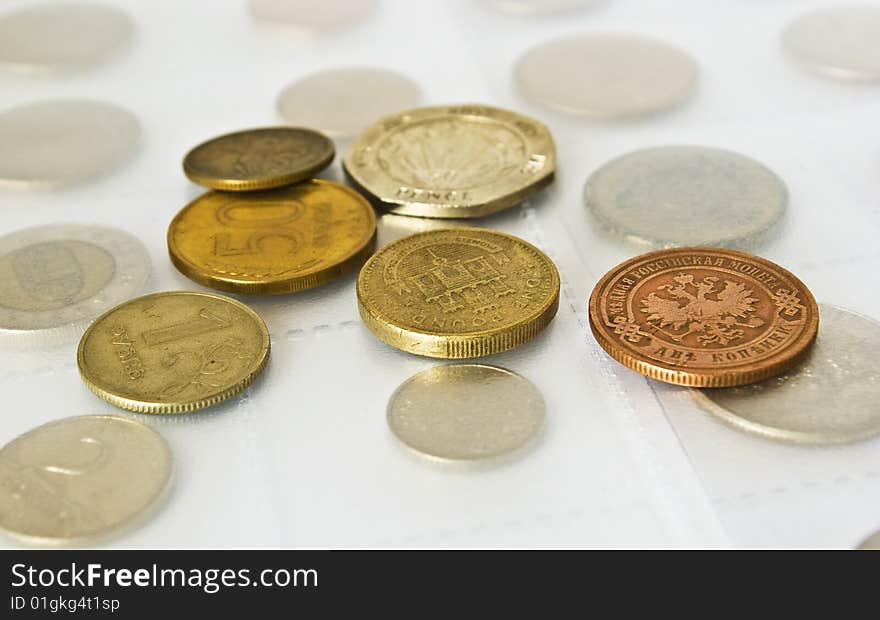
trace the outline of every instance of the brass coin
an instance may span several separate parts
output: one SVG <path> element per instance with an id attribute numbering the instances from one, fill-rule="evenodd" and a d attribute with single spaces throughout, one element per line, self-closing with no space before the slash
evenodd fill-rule
<path id="1" fill-rule="evenodd" d="M 765 259 L 738 251 L 704 247 L 688 247 L 654 252 L 632 258 L 609 271 L 594 288 L 589 303 L 590 327 L 599 344 L 615 360 L 648 377 L 669 383 L 698 387 L 723 387 L 747 384 L 779 374 L 801 361 L 815 340 L 820 315 L 815 300 L 804 284 L 788 271 Z"/>
<path id="2" fill-rule="evenodd" d="M 256 313 L 240 302 L 210 293 L 180 291 L 155 293 L 125 302 L 96 319 L 82 337 L 77 352 L 78 367 L 83 381 L 100 398 L 120 408 L 146 413 L 181 413 L 202 409 L 225 400 L 246 388 L 264 368 L 269 356 L 270 340 L 266 325 Z"/>
<path id="3" fill-rule="evenodd" d="M 387 422 L 393 434 L 410 448 L 429 457 L 453 461 L 474 461 L 501 457 L 517 451 L 531 443 L 543 430 L 545 418 L 545 404 L 541 393 L 532 383 L 515 373 L 498 367 L 475 364 L 447 364 L 427 369 L 411 377 L 398 388 L 389 400 L 387 411 Z"/>
<path id="4" fill-rule="evenodd" d="M 481 217 L 515 205 L 552 181 L 555 169 L 555 146 L 549 130 L 539 122 L 511 111 L 480 105 L 454 105 L 413 109 L 380 119 L 365 131 L 350 145 L 343 158 L 345 172 L 355 184 L 396 213 L 421 217 L 460 218 Z"/>
<path id="5" fill-rule="evenodd" d="M 83 416 L 62 419 L 40 426 L 18 437 L 0 449 L 0 527 L 9 534 L 31 543 L 57 545 L 90 542 L 131 523 L 157 505 L 169 486 L 172 475 L 172 455 L 168 444 L 158 433 L 142 423 L 116 416 Z"/>
<path id="6" fill-rule="evenodd" d="M 560 276 L 553 262 L 540 250 L 520 239 L 497 231 L 472 228 L 459 228 L 415 234 L 385 246 L 364 265 L 358 278 L 357 291 L 360 315 L 369 329 L 384 342 L 403 351 L 430 357 L 455 359 L 479 357 L 512 349 L 532 339 L 548 325 L 558 310 Z"/>
<path id="7" fill-rule="evenodd" d="M 295 183 L 309 178 L 330 164 L 336 153 L 332 141 L 324 135 L 310 129 L 289 127 L 271 127 L 246 130 L 219 136 L 192 149 L 183 159 L 183 168 L 187 177 L 195 183 L 214 189 L 230 191 L 246 191 L 275 188 Z"/>
<path id="8" fill-rule="evenodd" d="M 354 190 L 333 182 L 314 179 L 289 187 L 270 191 L 242 193 L 209 192 L 197 198 L 178 213 L 169 226 L 167 240 L 171 260 L 180 271 L 192 280 L 219 290 L 247 294 L 275 294 L 288 293 L 314 287 L 333 279 L 361 265 L 375 246 L 376 216 L 369 202 Z"/>

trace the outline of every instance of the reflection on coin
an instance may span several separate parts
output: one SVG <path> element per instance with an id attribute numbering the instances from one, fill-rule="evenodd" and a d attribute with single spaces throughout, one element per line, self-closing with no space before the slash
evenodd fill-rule
<path id="1" fill-rule="evenodd" d="M 0 185 L 53 186 L 82 181 L 116 168 L 133 154 L 140 138 L 140 126 L 136 118 L 128 111 L 111 104 L 86 100 L 50 100 L 20 106 L 0 113 Z"/>
<path id="2" fill-rule="evenodd" d="M 334 144 L 326 136 L 309 129 L 289 127 L 276 127 L 245 130 L 220 136 L 199 145 L 188 152 L 183 161 L 183 168 L 187 177 L 194 182 L 210 188 L 229 191 L 247 191 L 274 188 L 298 182 L 309 178 L 330 164 L 335 154 Z"/>
<path id="3" fill-rule="evenodd" d="M 254 17 L 279 24 L 317 31 L 326 31 L 350 26 L 367 18 L 376 10 L 377 0 L 249 0 L 250 11 Z"/>
<path id="4" fill-rule="evenodd" d="M 134 299 L 120 305 L 98 318 L 83 335 L 77 351 L 77 361 L 82 380 L 99 397 L 120 408 L 146 413 L 182 413 L 201 409 L 223 401 L 245 389 L 263 369 L 269 356 L 270 339 L 266 325 L 258 315 L 240 302 L 214 294 L 193 292 L 161 292 Z"/>
<path id="5" fill-rule="evenodd" d="M 406 76 L 385 69 L 368 67 L 350 67 L 324 71 L 307 76 L 287 86 L 278 97 L 277 106 L 280 115 L 289 122 L 315 128 L 334 138 L 351 138 L 378 118 L 388 115 L 398 110 L 411 108 L 419 104 L 421 97 L 419 86 Z"/>
<path id="6" fill-rule="evenodd" d="M 487 4 L 504 13 L 514 14 L 527 16 L 552 14 L 575 10 L 599 4 L 606 0 L 482 0 Z"/>
<path id="7" fill-rule="evenodd" d="M 815 300 L 804 284 L 787 270 L 765 259 L 738 251 L 705 247 L 690 247 L 657 251 L 632 258 L 609 271 L 594 288 L 589 303 L 590 327 L 599 344 L 616 361 L 648 377 L 669 383 L 697 387 L 724 387 L 747 384 L 780 374 L 803 360 L 816 336 L 820 316 Z"/>
<path id="8" fill-rule="evenodd" d="M 420 233 L 392 243 L 378 251 L 364 266 L 358 278 L 357 293 L 360 314 L 367 327 L 379 338 L 391 346 L 417 355 L 454 359 L 480 357 L 512 349 L 534 338 L 548 325 L 558 311 L 559 275 L 554 263 L 540 250 L 520 239 L 497 231 L 472 228 L 461 228 Z"/>
<path id="9" fill-rule="evenodd" d="M 857 548 L 857 550 L 863 550 L 880 551 L 880 530 L 868 538 L 863 541 Z"/>
<path id="10" fill-rule="evenodd" d="M 632 152 L 607 163 L 592 174 L 584 188 L 584 200 L 589 211 L 603 229 L 630 242 L 662 248 L 691 245 L 715 245 L 748 249 L 756 247 L 780 221 L 785 211 L 788 198 L 786 186 L 776 174 L 758 162 L 732 151 L 696 146 L 664 146 Z"/>
<path id="11" fill-rule="evenodd" d="M 259 192 L 239 193 L 209 192 L 194 200 L 178 213 L 169 226 L 167 239 L 171 260 L 180 271 L 195 281 L 219 290 L 248 294 L 275 294 L 288 293 L 314 287 L 336 278 L 361 265 L 375 246 L 376 220 L 372 205 L 354 190 L 330 181 L 314 179 L 288 188 Z"/>
<path id="12" fill-rule="evenodd" d="M 802 363 L 776 378 L 741 387 L 693 392 L 705 409 L 735 427 L 774 439 L 817 444 L 846 442 L 864 438 L 880 433 L 880 367 L 875 353 L 880 349 L 880 323 L 847 310 L 823 304 L 821 308 L 822 324 L 815 344 Z"/>
<path id="13" fill-rule="evenodd" d="M 515 451 L 532 442 L 543 430 L 545 418 L 545 403 L 539 390 L 529 381 L 511 371 L 491 366 L 467 364 L 437 366 L 416 374 L 401 385 L 390 398 L 387 410 L 387 422 L 394 435 L 412 449 L 427 456 L 445 460 L 470 461 L 499 457 Z"/>
<path id="14" fill-rule="evenodd" d="M 52 71 L 86 67 L 106 60 L 116 54 L 132 39 L 133 25 L 128 15 L 108 6 L 88 3 L 73 3 L 54 5 L 47 4 L 28 8 L 0 16 L 0 66 L 23 71 Z"/>
<path id="15" fill-rule="evenodd" d="M 25 229 L 0 237 L 0 341 L 3 345 L 58 344 L 78 336 L 91 320 L 109 308 L 139 293 L 145 284 L 150 270 L 148 254 L 142 243 L 130 234 L 119 230 L 92 225 L 58 224 Z"/>
<path id="16" fill-rule="evenodd" d="M 518 86 L 524 95 L 537 102 L 569 114 L 606 119 L 638 116 L 666 109 L 681 103 L 694 91 L 699 67 L 689 54 L 665 42 L 642 36 L 616 33 L 591 33 L 551 40 L 530 49 L 520 58 L 515 69 L 515 75 Z"/>
<path id="17" fill-rule="evenodd" d="M 136 421 L 114 416 L 84 416 L 61 419 L 38 427 L 18 437 L 0 449 L 0 527 L 10 535 L 38 544 L 72 544 L 89 542 L 131 524 L 159 502 L 169 485 L 172 472 L 172 454 L 165 440 L 154 430 Z"/>
<path id="18" fill-rule="evenodd" d="M 420 108 L 403 112 L 379 120 L 361 134 L 344 155 L 343 164 L 346 173 L 355 184 L 399 214 L 426 217 L 455 218 L 481 217 L 517 204 L 550 182 L 555 170 L 555 146 L 548 129 L 532 119 L 506 110 L 479 105 L 458 105 Z"/>
<path id="19" fill-rule="evenodd" d="M 880 79 L 880 6 L 838 6 L 823 8 L 809 12 L 790 23 L 783 32 L 783 43 L 788 52 L 798 61 L 811 70 L 834 79 L 872 81 Z"/>

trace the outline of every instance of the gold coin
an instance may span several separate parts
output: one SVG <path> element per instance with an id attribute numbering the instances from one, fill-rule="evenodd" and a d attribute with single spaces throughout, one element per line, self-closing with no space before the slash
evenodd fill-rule
<path id="1" fill-rule="evenodd" d="M 560 282 L 557 268 L 544 253 L 522 240 L 502 232 L 473 228 L 460 228 L 415 234 L 390 244 L 379 251 L 363 266 L 358 279 L 357 292 L 360 315 L 370 330 L 387 344 L 407 352 L 431 357 L 454 359 L 479 357 L 512 349 L 532 339 L 548 325 L 557 312 Z"/>
<path id="2" fill-rule="evenodd" d="M 290 187 L 268 191 L 243 193 L 209 192 L 197 198 L 178 213 L 169 226 L 167 240 L 171 260 L 180 271 L 192 280 L 219 290 L 247 294 L 275 294 L 288 293 L 314 287 L 333 279 L 362 264 L 375 246 L 376 218 L 372 207 L 366 199 L 350 188 L 328 181 L 315 179 Z"/>
<path id="3" fill-rule="evenodd" d="M 271 127 L 246 130 L 220 136 L 197 146 L 186 155 L 183 161 L 183 168 L 187 177 L 194 182 L 210 188 L 229 191 L 248 191 L 273 188 L 291 184 L 307 179 L 326 167 L 334 159 L 335 151 L 332 141 L 321 133 L 309 129 L 290 127 Z"/>
<path id="4" fill-rule="evenodd" d="M 383 118 L 364 131 L 348 149 L 343 158 L 344 170 L 354 183 L 396 213 L 422 217 L 461 218 L 481 217 L 515 205 L 549 183 L 555 172 L 555 146 L 549 130 L 541 123 L 514 112 L 482 105 L 455 105 L 419 108 Z"/>
<path id="5" fill-rule="evenodd" d="M 785 269 L 763 258 L 734 250 L 704 247 L 687 247 L 653 252 L 632 258 L 609 271 L 594 288 L 589 303 L 590 328 L 601 347 L 618 362 L 650 378 L 679 385 L 717 388 L 749 384 L 781 373 L 802 361 L 815 340 L 818 328 L 819 310 L 813 295 L 801 281 Z"/>
<path id="6" fill-rule="evenodd" d="M 204 408 L 225 400 L 246 388 L 263 369 L 269 356 L 270 340 L 265 323 L 255 312 L 240 302 L 210 293 L 180 291 L 155 293 L 125 302 L 100 316 L 83 335 L 77 351 L 77 362 L 83 382 L 99 397 L 120 408 L 146 413 L 183 413 Z"/>
<path id="7" fill-rule="evenodd" d="M 82 416 L 62 419 L 42 425 L 16 438 L 0 450 L 0 527 L 11 535 L 31 543 L 59 545 L 91 542 L 147 516 L 163 497 L 172 478 L 172 455 L 168 444 L 158 433 L 142 423 L 116 416 Z"/>

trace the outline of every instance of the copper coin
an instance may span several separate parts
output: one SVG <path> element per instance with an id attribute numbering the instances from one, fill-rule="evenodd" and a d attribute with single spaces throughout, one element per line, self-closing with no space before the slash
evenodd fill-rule
<path id="1" fill-rule="evenodd" d="M 590 327 L 599 344 L 615 360 L 648 377 L 669 383 L 697 387 L 723 387 L 749 384 L 781 373 L 799 363 L 814 342 L 818 328 L 819 311 L 813 295 L 799 279 L 783 268 L 763 258 L 733 250 L 703 247 L 686 247 L 648 253 L 631 259 L 615 267 L 602 278 L 593 290 L 589 304 Z"/>

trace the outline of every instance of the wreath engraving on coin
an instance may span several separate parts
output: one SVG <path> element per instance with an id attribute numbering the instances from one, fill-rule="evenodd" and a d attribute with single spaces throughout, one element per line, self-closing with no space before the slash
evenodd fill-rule
<path id="1" fill-rule="evenodd" d="M 651 253 L 632 259 L 612 270 L 597 284 L 590 301 L 590 326 L 598 341 L 610 355 L 625 365 L 653 378 L 673 383 L 710 387 L 748 383 L 780 373 L 800 360 L 815 338 L 818 322 L 818 308 L 808 289 L 790 273 L 766 260 L 739 252 L 706 248 L 682 248 Z"/>

